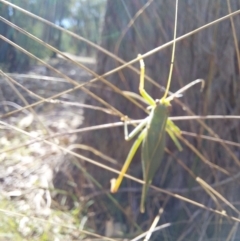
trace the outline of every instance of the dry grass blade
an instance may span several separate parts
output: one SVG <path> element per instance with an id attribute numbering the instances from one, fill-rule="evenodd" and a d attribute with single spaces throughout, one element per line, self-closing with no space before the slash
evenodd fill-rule
<path id="1" fill-rule="evenodd" d="M 81 90 L 82 90 L 101 103 L 109 108 L 113 111 L 117 113 L 121 116 L 123 116 L 123 114 L 116 109 L 111 105 L 102 99 L 97 96 L 93 93 L 84 87 L 85 84 L 83 84 L 79 85 L 78 82 L 75 81 L 66 75 L 62 73 L 45 62 L 38 58 L 32 54 L 14 43 L 8 39 L 2 36 L 0 36 L 3 40 L 12 45 L 32 58 L 35 59 L 62 77 L 67 80 L 72 84 L 78 87 L 74 88 L 75 89 L 81 88 Z M 17 111 L 15 112 L 11 112 L 4 115 L 1 117 L 5 117 L 17 112 Z M 32 107 L 34 105 L 29 105 L 24 108 L 24 109 Z M 49 99 L 53 99 L 54 97 L 53 95 L 51 98 L 47 98 Z M 37 104 L 41 103 L 42 102 L 37 102 Z M 60 96 L 60 94 L 56 95 L 59 96 Z M 92 82 L 94 81 L 90 81 L 88 82 Z"/>
<path id="2" fill-rule="evenodd" d="M 23 96 L 17 89 L 14 85 L 13 83 L 16 83 L 13 79 L 8 77 L 2 70 L 0 70 L 0 74 L 4 76 L 5 78 L 6 76 L 8 80 L 11 80 L 8 83 L 13 90 L 16 94 L 22 101 L 26 106 L 29 106 L 29 104 L 25 98 Z M 41 125 L 45 130 L 47 133 L 48 134 L 52 133 L 51 132 L 44 124 L 39 118 L 36 112 L 31 108 L 29 108 L 31 113 L 32 113 L 34 117 Z"/>
<path id="3" fill-rule="evenodd" d="M 157 225 L 161 217 L 162 212 L 163 214 L 163 210 L 161 207 L 157 216 L 156 216 L 151 226 L 146 235 L 144 239 L 144 241 L 148 241 L 151 237 L 151 236 Z"/>
<path id="4" fill-rule="evenodd" d="M 235 212 L 239 214 L 240 212 L 227 200 L 220 194 L 209 185 L 203 180 L 199 177 L 197 177 L 196 180 L 204 189 L 209 191 L 210 195 L 212 194 L 219 198 L 221 200 L 228 206 L 232 208 Z M 224 209 L 223 212 L 225 212 Z"/>
<path id="5" fill-rule="evenodd" d="M 168 223 L 155 227 L 152 231 L 152 233 L 158 231 L 160 231 L 171 226 L 173 224 L 169 223 Z M 138 241 L 145 237 L 145 236 L 148 232 L 149 231 L 145 232 L 133 239 L 130 241 Z"/>
<path id="6" fill-rule="evenodd" d="M 43 140 L 48 140 L 48 139 L 66 135 L 71 135 L 73 134 L 85 132 L 97 130 L 122 126 L 125 124 L 122 122 L 114 122 L 116 123 L 112 123 L 94 126 L 82 128 L 70 131 L 65 132 L 57 133 L 47 136 L 45 136 Z M 228 145 L 239 147 L 240 147 L 240 144 L 235 142 L 230 141 L 212 137 L 204 135 L 199 135 L 199 134 L 182 131 L 182 134 L 187 136 L 191 136 L 197 138 L 201 137 L 200 138 L 216 142 L 222 142 Z M 186 117 L 182 116 L 184 117 L 170 117 L 171 120 L 177 121 L 181 120 L 210 119 L 239 119 L 240 117 L 238 116 L 205 116 L 207 117 L 201 116 L 196 116 Z M 36 138 L 23 144 L 19 145 L 0 151 L 0 154 L 15 150 L 19 148 L 43 141 Z M 130 120 L 129 123 L 132 124 L 137 124 L 141 122 L 143 120 Z M 19 109 L 21 108 L 20 106 Z"/>
<path id="7" fill-rule="evenodd" d="M 0 50 L 4 50 L 0 57 L 0 147 L 0 162 L 2 167 L 0 171 L 0 210 L 2 214 L 0 231 L 3 239 L 64 240 L 120 240 L 113 238 L 122 237 L 132 241 L 157 239 L 172 240 L 204 240 L 221 239 L 232 241 L 239 236 L 240 211 L 238 187 L 240 183 L 240 141 L 238 87 L 240 69 L 239 36 L 240 2 L 227 0 L 179 1 L 178 23 L 174 22 L 174 7 L 178 6 L 178 1 L 118 1 L 104 0 L 42 1 L 0 0 Z M 171 92 L 166 91 L 164 97 L 173 99 L 170 119 L 179 126 L 179 140 L 184 150 L 179 152 L 168 137 L 163 157 L 146 199 L 146 214 L 139 214 L 140 191 L 143 184 L 139 167 L 140 155 L 137 151 L 120 192 L 113 195 L 109 192 L 109 180 L 117 174 L 129 147 L 123 140 L 122 123 L 116 121 L 127 115 L 132 128 L 142 121 L 151 109 L 143 98 L 137 94 L 139 74 L 138 62 L 140 58 L 145 60 L 146 91 L 155 98 L 161 96 L 166 82 L 172 79 Z M 176 91 L 196 79 L 205 79 L 205 89 L 201 92 L 195 88 L 180 94 Z M 136 57 L 138 53 L 142 53 L 141 57 Z M 163 213 L 157 214 L 163 208 Z"/>
<path id="8" fill-rule="evenodd" d="M 230 216 L 225 212 L 219 211 L 208 207 L 203 204 L 197 202 L 189 199 L 180 195 L 172 193 L 166 190 L 150 185 L 151 189 L 152 187 L 153 189 L 171 196 L 201 208 L 230 219 L 234 221 L 240 222 L 240 219 L 236 218 L 237 217 Z M 65 152 L 81 159 L 85 161 L 95 165 L 111 172 L 119 174 L 120 172 L 108 166 L 104 165 L 84 156 L 71 151 L 56 144 L 52 142 L 40 138 L 38 139 L 42 139 L 43 142 L 47 144 L 56 146 L 56 147 Z M 18 128 L 10 125 L 4 122 L 0 121 L 0 125 L 1 124 L 10 128 L 14 130 L 30 137 L 33 137 L 28 133 Z M 144 183 L 142 180 L 135 178 L 130 175 L 124 174 L 125 177 L 135 181 L 142 184 Z"/>
<path id="9" fill-rule="evenodd" d="M 90 81 L 90 82 L 86 82 L 85 84 L 89 84 L 91 82 L 91 83 L 97 80 L 101 80 L 102 81 L 114 91 L 119 94 L 124 96 L 130 101 L 140 108 L 142 108 L 142 106 L 138 104 L 139 103 L 135 101 L 131 98 L 130 98 L 126 95 L 118 88 L 114 85 L 112 84 L 101 76 L 98 75 L 93 71 L 89 68 L 80 63 L 69 57 L 65 54 L 52 46 L 44 42 L 38 38 L 24 30 L 25 29 L 20 28 L 9 21 L 1 17 L 0 16 L 0 20 L 4 22 L 15 29 L 24 34 L 35 41 L 39 43 L 45 47 L 49 49 L 58 54 L 75 65 L 85 70 L 89 73 L 95 77 L 96 78 Z M 69 78 L 65 78 L 67 77 L 62 75 L 63 79 L 67 79 L 69 82 L 75 84 L 73 85 L 78 85 L 78 84 Z M 56 69 L 54 70 L 51 66 L 47 65 L 46 64 L 47 67 L 59 73 Z M 42 61 L 38 59 L 43 65 L 44 63 L 44 61 Z M 36 58 L 32 55 L 31 56 L 32 58 Z M 31 54 L 26 52 L 25 52 L 27 54 Z M 120 114 L 117 112 L 116 112 L 116 113 Z"/>
<path id="10" fill-rule="evenodd" d="M 114 52 L 117 57 L 117 53 L 118 55 L 120 45 L 124 37 L 130 28 L 133 27 L 134 29 L 134 23 L 139 16 L 147 9 L 145 8 L 148 8 L 153 1 L 154 0 L 151 0 L 147 1 L 143 7 L 137 12 L 133 18 L 130 18 L 130 20 L 126 27 L 121 34 L 120 38 L 119 38 L 117 43 L 116 44 Z M 138 33 L 137 30 L 136 32 Z"/>
<path id="11" fill-rule="evenodd" d="M 193 151 L 196 155 L 197 156 L 204 162 L 211 167 L 216 169 L 227 175 L 229 175 L 229 172 L 223 168 L 222 168 L 219 166 L 213 163 L 212 163 L 205 158 L 193 145 L 184 138 L 180 136 L 178 138 L 187 146 Z"/>
<path id="12" fill-rule="evenodd" d="M 128 63 L 104 48 L 92 42 L 87 39 L 83 38 L 83 37 L 76 34 L 63 28 L 58 26 L 59 25 L 54 24 L 51 22 L 25 10 L 17 6 L 16 5 L 4 0 L 0 0 L 0 2 L 2 2 L 22 12 L 27 15 L 32 17 L 52 27 L 62 31 L 62 32 L 66 33 L 75 38 L 81 41 L 85 42 L 89 45 L 102 52 L 110 56 L 117 61 L 123 64 L 125 64 L 132 70 L 136 73 L 138 74 L 140 73 L 138 69 L 130 65 L 128 66 Z M 164 91 L 165 89 L 158 84 L 152 79 L 150 77 L 146 76 L 146 79 L 156 86 L 160 88 Z M 101 77 L 105 77 L 105 75 L 101 76 Z"/>

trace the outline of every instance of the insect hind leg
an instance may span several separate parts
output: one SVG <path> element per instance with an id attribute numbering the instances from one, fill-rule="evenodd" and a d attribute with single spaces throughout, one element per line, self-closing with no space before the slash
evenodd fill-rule
<path id="1" fill-rule="evenodd" d="M 118 190 L 125 174 L 128 169 L 131 162 L 135 154 L 139 147 L 146 135 L 146 127 L 140 134 L 137 139 L 134 143 L 129 153 L 125 162 L 119 175 L 117 179 L 112 179 L 111 182 L 111 191 L 112 193 L 116 193 Z"/>

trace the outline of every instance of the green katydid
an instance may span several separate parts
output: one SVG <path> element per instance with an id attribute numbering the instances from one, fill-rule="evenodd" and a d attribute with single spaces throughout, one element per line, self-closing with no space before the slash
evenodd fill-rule
<path id="1" fill-rule="evenodd" d="M 181 131 L 169 118 L 169 110 L 170 102 L 173 98 L 178 96 L 187 89 L 196 83 L 203 82 L 203 80 L 197 80 L 187 85 L 171 96 L 167 97 L 170 87 L 171 78 L 172 74 L 176 42 L 177 16 L 178 0 L 176 0 L 175 26 L 174 31 L 174 38 L 171 62 L 167 85 L 165 93 L 161 100 L 155 100 L 144 90 L 144 82 L 145 68 L 143 60 L 139 54 L 140 68 L 140 79 L 139 90 L 142 97 L 150 106 L 150 114 L 128 135 L 127 123 L 125 120 L 124 131 L 126 141 L 131 139 L 140 132 L 140 133 L 137 139 L 134 143 L 130 151 L 119 175 L 117 179 L 111 179 L 111 192 L 114 193 L 118 190 L 124 176 L 140 144 L 142 143 L 142 150 L 141 154 L 143 173 L 143 178 L 145 182 L 143 186 L 141 199 L 140 210 L 143 214 L 145 210 L 145 200 L 148 189 L 157 170 L 161 163 L 164 152 L 165 144 L 165 133 L 167 132 L 176 145 L 180 152 L 182 148 L 179 142 L 177 136 L 181 135 Z"/>
<path id="2" fill-rule="evenodd" d="M 122 181 L 123 177 L 127 170 L 137 150 L 142 142 L 142 151 L 141 155 L 142 160 L 143 176 L 145 183 L 143 186 L 141 201 L 140 211 L 144 212 L 145 208 L 144 207 L 145 200 L 148 188 L 151 183 L 154 176 L 157 170 L 161 163 L 162 158 L 164 153 L 165 143 L 165 134 L 167 130 L 167 132 L 174 142 L 179 150 L 180 152 L 182 149 L 181 145 L 176 137 L 181 134 L 180 130 L 169 118 L 169 110 L 170 102 L 173 98 L 190 87 L 195 84 L 204 81 L 202 80 L 197 80 L 189 84 L 178 91 L 174 94 L 167 98 L 163 98 L 155 101 L 144 89 L 144 74 L 145 70 L 144 63 L 142 59 L 140 59 L 140 69 L 141 67 L 140 82 L 139 89 L 142 96 L 149 104 L 151 109 L 149 116 L 144 119 L 128 136 L 127 122 L 125 120 L 124 131 L 126 141 L 130 140 L 141 131 L 137 139 L 134 143 L 128 155 L 124 165 L 119 176 L 117 180 L 113 178 L 111 185 L 111 192 L 116 193 Z"/>

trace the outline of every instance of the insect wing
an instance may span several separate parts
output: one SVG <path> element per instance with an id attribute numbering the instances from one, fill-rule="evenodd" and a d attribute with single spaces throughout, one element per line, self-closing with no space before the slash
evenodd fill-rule
<path id="1" fill-rule="evenodd" d="M 142 157 L 143 177 L 146 184 L 143 187 L 141 205 L 141 212 L 144 212 L 144 205 L 145 199 L 147 192 L 148 187 L 151 183 L 154 176 L 157 170 L 161 163 L 164 152 L 165 145 L 166 125 L 169 114 L 168 107 L 164 105 L 158 105 L 153 109 L 153 114 L 148 127 L 147 133 L 142 145 Z"/>

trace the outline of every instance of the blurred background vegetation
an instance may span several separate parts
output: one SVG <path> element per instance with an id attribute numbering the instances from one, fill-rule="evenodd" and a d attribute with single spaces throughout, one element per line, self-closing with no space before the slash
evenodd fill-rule
<path id="1" fill-rule="evenodd" d="M 205 81 L 205 87 L 202 93 L 197 86 L 186 92 L 183 97 L 173 101 L 171 116 L 222 115 L 229 118 L 214 118 L 203 120 L 180 119 L 176 123 L 181 129 L 185 138 L 183 151 L 179 152 L 171 141 L 167 138 L 166 151 L 162 163 L 152 183 L 163 190 L 151 190 L 148 195 L 145 215 L 139 212 L 141 185 L 125 178 L 119 193 L 111 195 L 109 191 L 109 180 L 117 174 L 101 168 L 100 164 L 120 170 L 133 142 L 125 142 L 122 126 L 90 131 L 85 130 L 98 125 L 119 122 L 121 117 L 126 115 L 133 119 L 145 118 L 145 105 L 131 100 L 125 91 L 138 93 L 139 77 L 139 62 L 108 75 L 105 74 L 137 57 L 138 52 L 144 54 L 171 41 L 173 37 L 175 0 L 68 0 L 0 0 L 0 64 L 1 68 L 0 111 L 1 130 L 0 141 L 0 187 L 2 191 L 0 198 L 0 210 L 3 214 L 0 218 L 0 240 L 33 240 L 136 240 L 136 236 L 149 229 L 159 211 L 163 211 L 158 225 L 159 231 L 154 232 L 150 240 L 238 240 L 240 233 L 237 221 L 223 215 L 239 218 L 239 172 L 240 160 L 239 141 L 240 132 L 239 117 L 240 103 L 238 99 L 240 75 L 239 39 L 240 35 L 240 14 L 228 18 L 187 36 L 177 43 L 171 89 L 172 93 L 194 80 L 202 77 Z M 236 0 L 203 0 L 199 1 L 183 0 L 179 2 L 177 36 L 182 36 L 240 9 L 240 2 Z M 146 89 L 153 98 L 160 98 L 168 76 L 172 46 L 168 45 L 145 58 L 146 70 Z M 142 180 L 140 151 L 134 158 L 128 173 Z M 10 22 L 14 24 L 62 52 L 56 52 L 10 26 Z M 40 58 L 42 62 L 16 48 L 12 42 Z M 210 190 L 195 180 L 198 176 L 214 189 Z M 212 167 L 209 163 L 217 164 L 225 173 Z M 48 21 L 53 25 L 33 17 L 36 15 Z M 44 138 L 50 142 L 35 140 L 36 136 Z M 98 75 L 106 75 L 104 80 Z M 94 165 L 89 160 L 97 161 Z"/>
<path id="2" fill-rule="evenodd" d="M 102 23 L 106 1 L 102 0 L 81 1 L 77 0 L 62 1 L 56 0 L 31 1 L 29 0 L 15 0 L 10 2 L 57 25 L 82 36 L 83 37 L 95 43 L 99 43 Z M 61 51 L 83 56 L 95 56 L 96 52 L 86 43 L 77 41 L 70 36 L 62 33 L 62 31 L 56 29 L 35 19 L 29 18 L 29 16 L 9 6 L 0 3 L 0 16 L 1 16 L 22 28 L 33 35 L 54 46 Z M 42 59 L 46 59 L 54 56 L 55 53 L 48 49 L 44 48 L 35 41 L 13 29 L 1 21 L 0 26 L 0 33 L 16 43 L 23 48 L 26 49 L 36 56 Z M 20 71 L 28 65 L 31 60 L 24 55 L 18 52 L 2 40 L 0 40 L 0 48 L 1 53 L 0 62 L 2 64 L 6 64 L 6 58 L 10 58 L 8 62 L 11 71 Z"/>

